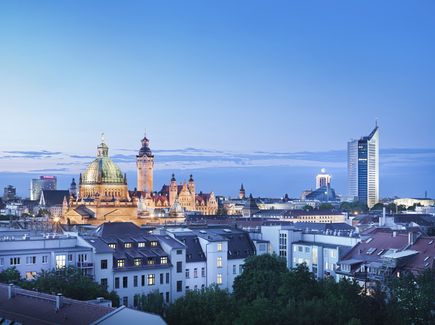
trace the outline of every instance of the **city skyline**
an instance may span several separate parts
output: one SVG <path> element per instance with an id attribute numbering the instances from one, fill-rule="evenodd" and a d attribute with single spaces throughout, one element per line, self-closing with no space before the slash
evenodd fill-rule
<path id="1" fill-rule="evenodd" d="M 251 0 L 249 6 L 226 0 L 214 5 L 189 0 L 167 7 L 163 4 L 138 1 L 125 6 L 112 1 L 27 3 L 24 9 L 15 3 L 5 1 L 0 4 L 0 42 L 5 50 L 0 52 L 0 112 L 5 119 L 0 144 L 0 186 L 8 185 L 15 173 L 29 173 L 28 178 L 44 174 L 76 176 L 93 156 L 99 133 L 105 132 L 115 161 L 128 173 L 134 170 L 134 160 L 140 137 L 146 129 L 152 141 L 152 148 L 157 153 L 156 172 L 219 173 L 220 179 L 211 178 L 203 187 L 227 194 L 241 182 L 248 184 L 253 177 L 250 192 L 280 195 L 286 192 L 295 196 L 307 187 L 314 187 L 312 180 L 322 167 L 333 175 L 333 184 L 339 193 L 346 194 L 346 142 L 363 134 L 378 120 L 382 130 L 380 167 L 381 197 L 393 195 L 422 196 L 425 190 L 434 194 L 434 182 L 435 132 L 431 124 L 435 117 L 434 103 L 435 39 L 434 3 L 427 1 L 416 3 L 368 2 L 351 6 L 339 1 L 335 7 L 321 2 L 299 3 L 280 1 L 270 4 Z M 395 180 L 406 185 L 406 189 L 399 189 Z M 234 170 L 242 171 L 236 180 Z M 18 181 L 17 188 L 23 188 L 23 181 Z M 130 184 L 135 183 L 134 176 L 129 176 Z"/>

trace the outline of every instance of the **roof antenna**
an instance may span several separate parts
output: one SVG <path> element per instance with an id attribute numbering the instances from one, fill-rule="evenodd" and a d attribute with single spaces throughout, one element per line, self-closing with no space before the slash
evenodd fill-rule
<path id="1" fill-rule="evenodd" d="M 105 136 L 104 132 L 102 133 L 101 134 L 101 142 L 104 143 L 105 143 Z"/>

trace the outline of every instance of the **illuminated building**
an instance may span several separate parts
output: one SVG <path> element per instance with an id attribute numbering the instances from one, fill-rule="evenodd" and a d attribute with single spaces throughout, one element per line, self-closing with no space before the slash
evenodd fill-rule
<path id="1" fill-rule="evenodd" d="M 379 202 L 379 129 L 377 124 L 375 128 L 369 135 L 370 136 L 363 137 L 359 140 L 355 140 L 348 142 L 348 185 L 349 195 L 357 199 L 361 202 L 367 204 L 370 209 L 372 207 Z"/>
<path id="2" fill-rule="evenodd" d="M 57 188 L 57 178 L 54 176 L 40 176 L 40 178 L 38 179 L 32 179 L 31 182 L 30 199 L 33 201 L 38 201 L 40 198 L 42 190 L 56 190 Z"/>

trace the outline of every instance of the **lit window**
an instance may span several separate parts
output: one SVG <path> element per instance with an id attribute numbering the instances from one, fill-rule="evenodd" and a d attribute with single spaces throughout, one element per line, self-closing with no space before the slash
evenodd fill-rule
<path id="1" fill-rule="evenodd" d="M 222 275 L 223 274 L 219 273 L 217 275 L 217 284 L 220 285 L 223 283 L 222 279 Z"/>
<path id="2" fill-rule="evenodd" d="M 134 265 L 137 266 L 141 266 L 142 262 L 141 264 L 141 259 L 139 258 L 135 258 L 134 261 Z"/>
<path id="3" fill-rule="evenodd" d="M 151 241 L 150 245 L 152 246 L 150 247 L 157 247 L 158 246 L 158 242 L 156 241 Z"/>
<path id="4" fill-rule="evenodd" d="M 163 264 L 167 264 L 168 262 L 168 257 L 161 257 L 160 259 L 160 263 Z"/>
<path id="5" fill-rule="evenodd" d="M 217 246 L 217 251 L 220 252 L 222 251 L 222 243 L 218 243 Z"/>
<path id="6" fill-rule="evenodd" d="M 117 262 L 117 266 L 118 268 L 122 268 L 125 267 L 125 259 L 118 259 Z"/>
<path id="7" fill-rule="evenodd" d="M 26 278 L 26 280 L 34 280 L 36 276 L 36 272 L 32 271 L 33 272 L 26 272 L 25 276 Z"/>
<path id="8" fill-rule="evenodd" d="M 144 248 L 145 247 L 145 243 L 143 242 L 139 242 L 138 245 L 139 248 Z"/>
<path id="9" fill-rule="evenodd" d="M 149 286 L 155 285 L 155 275 L 153 274 L 148 274 L 147 278 L 147 282 Z"/>
<path id="10" fill-rule="evenodd" d="M 61 269 L 59 268 L 64 268 L 66 265 L 66 256 L 64 255 L 59 255 L 57 256 L 56 257 L 56 268 Z"/>
<path id="11" fill-rule="evenodd" d="M 154 258 L 148 258 L 147 264 L 150 265 L 154 265 L 155 263 L 155 262 Z"/>
<path id="12" fill-rule="evenodd" d="M 108 245 L 111 249 L 116 249 L 116 244 L 112 243 Z"/>
<path id="13" fill-rule="evenodd" d="M 223 265 L 222 261 L 222 257 L 217 257 L 217 266 L 218 268 L 222 268 L 222 263 Z"/>
<path id="14" fill-rule="evenodd" d="M 124 246 L 124 248 L 131 248 L 132 246 L 132 244 L 130 243 L 125 243 Z"/>

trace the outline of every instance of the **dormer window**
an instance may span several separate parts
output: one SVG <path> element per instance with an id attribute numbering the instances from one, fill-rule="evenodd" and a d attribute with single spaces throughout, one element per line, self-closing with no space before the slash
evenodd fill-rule
<path id="1" fill-rule="evenodd" d="M 131 248 L 132 247 L 132 243 L 126 243 L 124 244 L 124 248 L 128 249 L 126 248 Z"/>
<path id="2" fill-rule="evenodd" d="M 158 246 L 158 242 L 156 241 L 151 241 L 150 244 L 151 247 L 157 247 Z"/>
<path id="3" fill-rule="evenodd" d="M 167 264 L 168 262 L 168 257 L 161 257 L 160 260 L 160 264 Z"/>
<path id="4" fill-rule="evenodd" d="M 116 244 L 114 243 L 110 243 L 109 245 L 108 243 L 109 248 L 114 249 L 116 249 Z"/>
<path id="5" fill-rule="evenodd" d="M 144 248 L 145 246 L 145 242 L 139 242 L 138 245 L 139 248 Z"/>
<path id="6" fill-rule="evenodd" d="M 141 266 L 142 262 L 141 258 L 135 258 L 134 261 L 134 265 L 137 266 Z"/>
<path id="7" fill-rule="evenodd" d="M 148 258 L 147 263 L 149 265 L 154 265 L 155 264 L 155 260 L 152 258 Z"/>
<path id="8" fill-rule="evenodd" d="M 122 268 L 125 267 L 125 259 L 118 259 L 117 262 L 117 266 L 118 268 Z"/>

